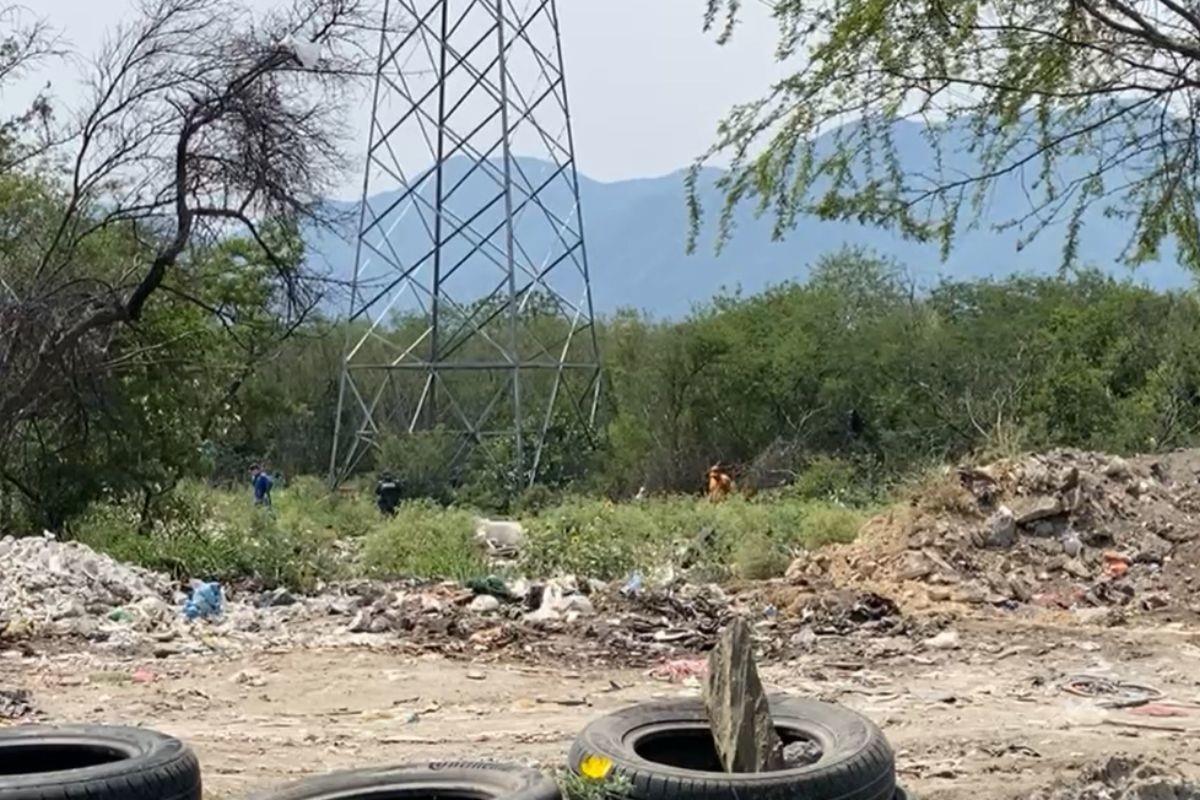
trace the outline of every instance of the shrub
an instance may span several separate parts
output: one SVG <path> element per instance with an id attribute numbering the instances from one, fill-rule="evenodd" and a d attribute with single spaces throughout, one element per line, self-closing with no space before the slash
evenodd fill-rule
<path id="1" fill-rule="evenodd" d="M 779 577 L 783 575 L 789 563 L 788 555 L 777 542 L 764 532 L 756 531 L 739 540 L 734 548 L 733 561 L 733 570 L 738 577 L 748 580 L 759 580 Z"/>
<path id="2" fill-rule="evenodd" d="M 875 499 L 871 488 L 876 477 L 869 465 L 826 456 L 817 456 L 799 473 L 791 487 L 791 493 L 800 498 L 838 503 L 845 505 L 865 505 Z"/>
<path id="3" fill-rule="evenodd" d="M 527 522 L 528 539 L 523 556 L 523 567 L 531 575 L 547 576 L 562 573 L 583 574 L 602 579 L 615 579 L 635 568 L 644 568 L 655 563 L 663 552 L 664 532 L 661 523 L 638 504 L 616 505 L 606 501 L 573 499 L 549 510 Z"/>
<path id="4" fill-rule="evenodd" d="M 179 487 L 168 509 L 148 533 L 138 533 L 137 503 L 120 501 L 94 504 L 71 525 L 75 538 L 118 559 L 168 573 L 180 579 L 193 578 L 224 581 L 251 579 L 270 587 L 282 585 L 308 591 L 318 580 L 336 577 L 339 571 L 333 545 L 337 538 L 336 532 L 294 519 L 284 519 L 272 509 L 253 508 L 244 493 L 216 492 L 193 484 Z"/>
<path id="5" fill-rule="evenodd" d="M 853 541 L 869 517 L 868 513 L 831 504 L 814 503 L 808 506 L 804 514 L 801 535 L 797 543 L 806 548 L 811 549 L 834 543 L 847 543 Z"/>
<path id="6" fill-rule="evenodd" d="M 686 553 L 688 566 L 708 576 L 720 576 L 731 564 L 742 577 L 764 577 L 778 575 L 785 567 L 789 549 L 853 540 L 867 514 L 831 504 L 797 500 L 782 494 L 771 494 L 752 502 L 737 497 L 718 505 L 688 497 L 657 498 L 640 502 L 618 504 L 588 499 L 571 499 L 527 522 L 529 537 L 522 566 L 530 576 L 575 573 L 606 579 L 620 578 L 635 569 L 646 571 L 677 562 Z"/>
<path id="7" fill-rule="evenodd" d="M 412 577 L 416 578 L 465 580 L 487 574 L 487 564 L 473 536 L 474 518 L 469 512 L 458 509 L 446 509 L 427 501 L 412 501 L 401 505 L 395 517 L 384 522 L 366 537 L 362 564 L 370 575 L 382 578 Z"/>

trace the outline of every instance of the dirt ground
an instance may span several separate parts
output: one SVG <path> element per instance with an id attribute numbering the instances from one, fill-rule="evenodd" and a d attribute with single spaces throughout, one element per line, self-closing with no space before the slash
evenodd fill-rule
<path id="1" fill-rule="evenodd" d="M 697 687 L 654 680 L 643 671 L 577 669 L 554 664 L 476 663 L 405 654 L 397 645 L 268 651 L 226 658 L 185 656 L 135 661 L 78 653 L 30 656 L 11 651 L 0 658 L 0 686 L 28 689 L 43 722 L 79 721 L 146 725 L 182 737 L 194 746 L 202 760 L 207 797 L 228 798 L 333 769 L 446 758 L 501 759 L 552 768 L 562 764 L 573 735 L 592 717 L 634 702 L 697 693 Z M 1200 690 L 1200 630 L 1176 625 L 1117 628 L 1087 628 L 1074 622 L 1038 623 L 1010 618 L 955 622 L 961 647 L 947 651 L 899 637 L 823 637 L 804 655 L 763 665 L 764 679 L 775 688 L 841 702 L 875 719 L 893 743 L 902 780 L 922 798 L 1014 799 L 1113 754 L 1150 755 L 1200 778 L 1194 740 L 1200 729 Z M 1064 679 L 1079 672 L 1156 686 L 1183 716 L 1157 717 L 1099 708 L 1094 699 L 1063 692 Z"/>

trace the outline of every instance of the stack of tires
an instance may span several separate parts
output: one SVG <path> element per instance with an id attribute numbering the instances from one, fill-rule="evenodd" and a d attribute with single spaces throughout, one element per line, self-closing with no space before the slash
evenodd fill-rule
<path id="1" fill-rule="evenodd" d="M 802 744 L 804 764 L 773 772 L 733 774 L 722 772 L 701 702 L 685 701 L 640 705 L 600 718 L 586 727 L 570 750 L 570 769 L 598 791 L 588 797 L 616 796 L 632 800 L 908 800 L 896 783 L 893 753 L 879 729 L 868 720 L 840 706 L 804 699 L 777 697 L 771 700 L 773 718 L 784 744 Z M 179 740 L 145 729 L 87 726 L 53 728 L 28 725 L 0 731 L 0 800 L 201 800 L 200 766 L 191 750 Z M 340 772 L 295 784 L 261 796 L 265 800 L 562 800 L 557 783 L 539 772 L 510 766 L 464 762 L 449 762 Z"/>

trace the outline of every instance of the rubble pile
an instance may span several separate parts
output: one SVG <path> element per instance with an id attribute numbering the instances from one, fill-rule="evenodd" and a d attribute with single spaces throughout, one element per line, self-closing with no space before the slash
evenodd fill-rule
<path id="1" fill-rule="evenodd" d="M 1073 782 L 1037 792 L 1030 796 L 1032 800 L 1200 800 L 1200 786 L 1186 781 L 1183 777 L 1160 765 L 1127 757 L 1116 756 L 1089 770 Z"/>
<path id="2" fill-rule="evenodd" d="M 787 576 L 794 583 L 826 577 L 843 586 L 867 586 L 916 604 L 950 602 L 1011 608 L 1030 605 L 1108 613 L 1115 609 L 1190 609 L 1200 612 L 1200 541 L 1200 451 L 1128 459 L 1089 452 L 1061 450 L 979 467 L 961 467 L 916 495 L 909 505 L 872 520 L 856 543 L 807 555 L 794 562 Z"/>
<path id="3" fill-rule="evenodd" d="M 46 631 L 89 636 L 96 634 L 106 623 L 131 622 L 141 630 L 152 630 L 166 623 L 175 613 L 169 603 L 173 595 L 171 583 L 167 577 L 121 563 L 82 544 L 61 542 L 48 536 L 17 539 L 6 537 L 0 543 L 0 635 L 34 634 Z"/>

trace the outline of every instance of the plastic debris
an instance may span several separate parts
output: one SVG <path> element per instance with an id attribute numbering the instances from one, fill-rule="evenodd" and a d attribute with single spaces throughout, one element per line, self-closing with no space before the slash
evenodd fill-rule
<path id="1" fill-rule="evenodd" d="M 645 583 L 645 579 L 641 572 L 634 571 L 620 590 L 621 594 L 627 597 L 635 597 L 640 596 L 644 589 Z"/>
<path id="2" fill-rule="evenodd" d="M 212 619 L 218 617 L 222 614 L 223 602 L 223 593 L 221 585 L 215 582 L 208 583 L 197 581 L 192 581 L 192 591 L 191 595 L 184 605 L 183 612 L 185 617 L 190 620 L 203 619 Z"/>

